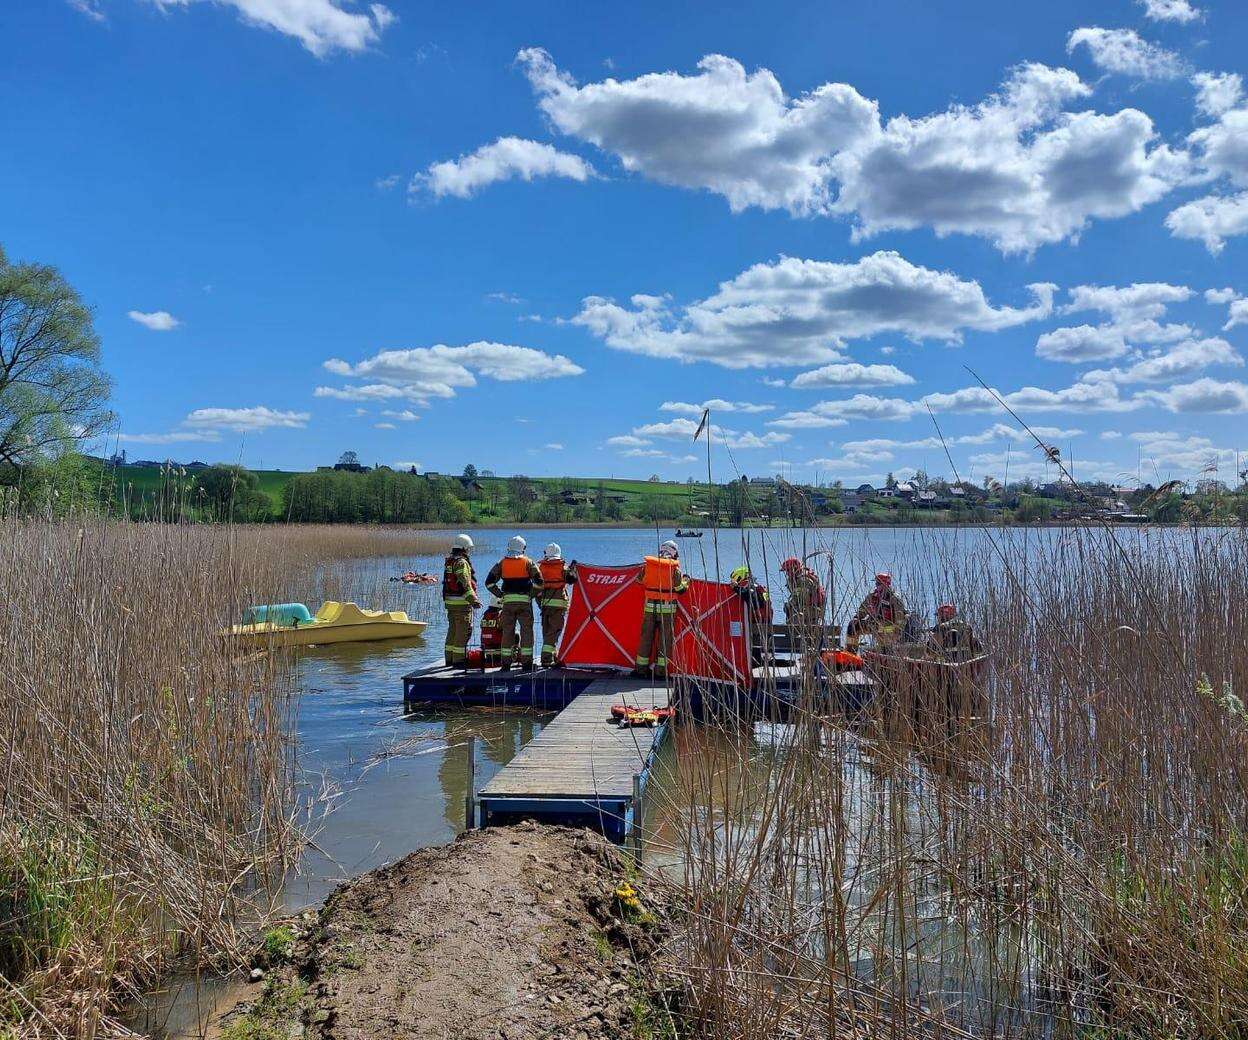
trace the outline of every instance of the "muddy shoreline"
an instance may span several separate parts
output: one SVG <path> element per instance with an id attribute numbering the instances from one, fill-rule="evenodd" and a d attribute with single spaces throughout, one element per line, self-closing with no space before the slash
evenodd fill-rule
<path id="1" fill-rule="evenodd" d="M 418 1036 L 472 1040 L 535 1040 L 539 1037 L 593 1038 L 661 1034 L 661 1023 L 672 1011 L 657 968 L 667 941 L 670 916 L 659 893 L 633 877 L 630 863 L 600 837 L 587 831 L 528 824 L 467 832 L 448 845 L 421 850 L 340 886 L 318 912 L 307 912 L 265 944 L 252 973 L 255 983 L 248 999 L 224 1015 L 211 1031 L 230 1040 L 294 1040 L 301 1037 L 364 1040 Z"/>

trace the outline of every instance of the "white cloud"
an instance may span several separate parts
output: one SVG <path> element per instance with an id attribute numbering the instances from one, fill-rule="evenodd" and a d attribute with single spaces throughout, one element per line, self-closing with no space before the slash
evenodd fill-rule
<path id="1" fill-rule="evenodd" d="M 732 449 L 756 449 L 786 442 L 792 438 L 790 434 L 769 432 L 761 436 L 749 431 L 743 433 L 711 423 L 711 432 L 716 445 Z M 631 436 L 644 439 L 652 438 L 691 441 L 699 424 L 691 419 L 678 418 L 673 420 L 642 425 L 633 429 Z M 623 438 L 612 438 L 611 442 L 619 442 Z"/>
<path id="2" fill-rule="evenodd" d="M 589 142 L 617 156 L 624 168 L 665 184 L 712 191 L 725 197 L 734 212 L 750 207 L 787 210 L 796 214 L 826 213 L 831 205 L 827 157 L 879 129 L 877 106 L 846 84 L 827 84 L 798 99 L 788 99 L 775 76 L 765 68 L 749 74 L 740 63 L 718 54 L 704 57 L 692 77 L 673 72 L 648 74 L 629 81 L 607 80 L 578 87 L 571 77 L 557 69 L 547 51 L 533 48 L 518 53 L 543 112 L 560 132 Z"/>
<path id="3" fill-rule="evenodd" d="M 1000 92 L 973 106 L 959 106 L 917 119 L 902 114 L 882 123 L 878 104 L 845 83 L 826 83 L 797 98 L 788 97 L 773 73 L 763 68 L 749 74 L 739 62 L 717 54 L 703 58 L 695 75 L 666 72 L 579 85 L 542 50 L 529 48 L 518 55 L 544 113 L 559 132 L 592 144 L 618 158 L 625 169 L 664 184 L 711 191 L 724 197 L 733 211 L 754 207 L 800 215 L 842 215 L 854 219 L 858 238 L 893 229 L 929 227 L 941 235 L 955 233 L 985 236 L 1005 251 L 1025 251 L 1077 235 L 1092 219 L 1125 216 L 1163 196 L 1186 172 L 1185 157 L 1158 143 L 1150 118 L 1129 108 L 1110 115 L 1063 111 L 1069 103 L 1088 97 L 1090 89 L 1071 71 L 1031 63 L 1011 71 Z"/>
<path id="4" fill-rule="evenodd" d="M 379 422 L 374 424 L 373 423 L 375 429 L 384 430 L 397 430 L 397 425 L 390 422 Z"/>
<path id="5" fill-rule="evenodd" d="M 1191 82 L 1196 88 L 1196 107 L 1201 114 L 1215 119 L 1238 107 L 1243 97 L 1243 79 L 1238 73 L 1214 73 L 1200 72 L 1193 76 Z"/>
<path id="6" fill-rule="evenodd" d="M 580 375 L 585 370 L 563 355 L 551 355 L 532 348 L 482 341 L 467 345 L 454 347 L 440 344 L 430 347 L 383 351 L 354 365 L 334 357 L 323 363 L 327 371 L 346 378 L 369 379 L 371 383 L 350 385 L 344 388 L 318 387 L 314 395 L 349 400 L 407 399 L 425 403 L 431 398 L 451 398 L 458 389 L 475 386 L 479 375 L 505 382 L 530 381 Z"/>
<path id="7" fill-rule="evenodd" d="M 394 173 L 375 179 L 374 184 L 375 188 L 380 191 L 387 191 L 391 190 L 399 185 L 403 179 L 402 174 Z"/>
<path id="8" fill-rule="evenodd" d="M 66 0 L 70 7 L 94 21 L 101 22 L 106 21 L 106 17 L 100 7 L 101 0 Z"/>
<path id="9" fill-rule="evenodd" d="M 391 400 L 413 398 L 412 394 L 399 387 L 386 384 L 351 385 L 344 388 L 321 386 L 315 387 L 314 396 L 320 398 L 329 398 L 348 401 L 368 401 Z M 419 399 L 423 400 L 429 394 L 425 394 Z M 449 394 L 440 396 L 452 396 Z"/>
<path id="10" fill-rule="evenodd" d="M 1222 113 L 1216 122 L 1193 132 L 1188 138 L 1189 145 L 1197 152 L 1203 169 L 1211 177 L 1225 177 L 1238 186 L 1248 186 L 1248 107 L 1238 107 Z"/>
<path id="11" fill-rule="evenodd" d="M 979 433 L 958 436 L 952 439 L 952 443 L 962 445 L 986 444 L 1005 439 L 1009 439 L 1019 443 L 1035 444 L 1032 434 L 1049 443 L 1060 440 L 1067 440 L 1082 435 L 1083 430 L 1037 425 L 1029 427 L 1031 432 L 1001 423 L 996 423 Z"/>
<path id="12" fill-rule="evenodd" d="M 784 389 L 788 387 L 787 381 L 782 378 L 770 377 L 764 377 L 760 380 L 763 385 L 776 389 Z"/>
<path id="13" fill-rule="evenodd" d="M 651 444 L 649 440 L 645 438 L 633 435 L 616 435 L 608 438 L 606 442 L 608 446 L 624 448 L 638 448 L 645 447 Z"/>
<path id="14" fill-rule="evenodd" d="M 1243 366 L 1243 360 L 1231 345 L 1221 338 L 1207 338 L 1199 340 L 1188 340 L 1146 357 L 1127 367 L 1085 373 L 1081 378 L 1094 381 L 1104 379 L 1122 383 L 1153 382 L 1168 382 L 1193 376 L 1213 365 Z"/>
<path id="15" fill-rule="evenodd" d="M 814 370 L 802 373 L 795 377 L 790 385 L 799 389 L 812 389 L 836 387 L 875 387 L 909 385 L 915 382 L 914 378 L 893 365 L 879 364 L 864 365 L 850 362 L 830 364 Z"/>
<path id="16" fill-rule="evenodd" d="M 401 421 L 408 422 L 416 421 L 421 417 L 417 414 L 409 409 L 397 410 L 385 409 L 380 413 L 384 416 Z"/>
<path id="17" fill-rule="evenodd" d="M 203 442 L 212 443 L 220 440 L 219 434 L 212 430 L 195 430 L 181 429 L 162 433 L 118 434 L 118 440 L 125 443 L 148 444 L 154 445 L 187 442 Z"/>
<path id="18" fill-rule="evenodd" d="M 333 0 L 213 0 L 217 5 L 233 7 L 247 23 L 279 32 L 299 40 L 307 50 L 319 58 L 337 50 L 360 53 L 379 41 L 382 33 L 397 19 L 387 7 L 379 3 L 368 4 L 367 13 L 344 9 Z M 163 10 L 187 6 L 200 0 L 152 0 Z"/>
<path id="19" fill-rule="evenodd" d="M 821 428 L 843 425 L 850 420 L 907 420 L 915 413 L 916 405 L 905 400 L 894 398 L 883 398 L 866 394 L 857 394 L 847 399 L 821 402 L 805 410 L 790 412 L 767 424 L 790 429 Z"/>
<path id="20" fill-rule="evenodd" d="M 1064 313 L 1095 310 L 1107 313 L 1117 322 L 1121 323 L 1145 319 L 1158 319 L 1164 316 L 1169 305 L 1187 301 L 1193 296 L 1193 290 L 1185 286 L 1178 286 L 1165 283 L 1134 283 L 1127 286 L 1110 286 L 1080 285 L 1069 289 L 1070 302 L 1061 309 Z"/>
<path id="21" fill-rule="evenodd" d="M 1131 439 L 1139 443 L 1141 451 L 1146 457 L 1144 461 L 1151 467 L 1167 467 L 1190 473 L 1198 473 L 1210 464 L 1228 467 L 1233 474 L 1236 458 L 1235 450 L 1218 448 L 1212 441 L 1205 437 L 1192 435 L 1185 436 L 1174 431 L 1141 431 L 1130 435 Z"/>
<path id="22" fill-rule="evenodd" d="M 1077 363 L 1116 358 L 1126 354 L 1128 350 L 1121 331 L 1113 326 L 1082 326 L 1062 328 L 1041 335 L 1037 340 L 1036 355 L 1047 360 Z"/>
<path id="23" fill-rule="evenodd" d="M 561 443 L 555 442 L 545 443 L 544 448 L 551 451 L 560 451 L 564 450 L 564 445 Z"/>
<path id="24" fill-rule="evenodd" d="M 1113 440 L 1120 439 L 1122 436 L 1121 432 L 1116 430 L 1105 430 L 1100 435 L 1101 440 Z"/>
<path id="25" fill-rule="evenodd" d="M 558 177 L 583 182 L 597 176 L 591 165 L 578 156 L 557 150 L 549 144 L 513 137 L 505 137 L 459 158 L 431 164 L 425 172 L 413 178 L 410 189 L 414 194 L 425 190 L 439 198 L 449 195 L 460 198 L 468 198 L 491 184 L 518 178 L 528 182 L 540 177 Z"/>
<path id="26" fill-rule="evenodd" d="M 1102 411 L 1117 412 L 1134 410 L 1142 406 L 1142 400 L 1121 398 L 1117 384 L 1107 378 L 1093 381 L 1080 380 L 1069 387 L 1056 390 L 1028 386 L 1009 393 L 997 391 L 1003 401 L 1012 408 L 1022 411 L 1059 411 L 1082 412 Z M 971 413 L 1001 411 L 1002 407 L 990 392 L 980 387 L 969 387 L 950 393 L 933 393 L 922 398 L 921 403 L 935 411 Z"/>
<path id="27" fill-rule="evenodd" d="M 1248 412 L 1248 386 L 1240 382 L 1222 382 L 1208 378 L 1202 378 L 1190 383 L 1177 385 L 1164 391 L 1147 391 L 1145 395 L 1173 412 L 1226 414 Z"/>
<path id="28" fill-rule="evenodd" d="M 306 412 L 272 410 L 264 405 L 247 408 L 200 408 L 189 413 L 182 423 L 186 428 L 201 430 L 231 430 L 237 432 L 257 432 L 274 428 L 304 428 L 311 416 Z"/>
<path id="29" fill-rule="evenodd" d="M 960 343 L 964 330 L 996 331 L 1046 316 L 1051 312 L 1053 286 L 1039 283 L 1028 287 L 1035 299 L 1030 308 L 992 307 L 977 282 L 914 265 L 895 252 L 881 251 L 848 264 L 784 257 L 774 262 L 757 264 L 719 286 L 717 293 L 674 313 L 664 297 L 634 295 L 629 309 L 603 297 L 587 297 L 572 322 L 584 326 L 614 349 L 689 362 L 703 360 L 734 368 L 843 361 L 840 351 L 846 341 L 888 332 L 902 334 L 917 342 L 928 339 Z"/>
<path id="30" fill-rule="evenodd" d="M 1218 289 L 1210 289 L 1205 291 L 1203 295 L 1206 302 L 1212 305 L 1219 305 L 1231 303 L 1239 298 L 1239 294 L 1235 289 L 1228 287 Z"/>
<path id="31" fill-rule="evenodd" d="M 1172 79 L 1184 74 L 1185 68 L 1183 61 L 1173 52 L 1143 39 L 1132 29 L 1106 29 L 1098 27 L 1084 27 L 1072 31 L 1067 42 L 1067 53 L 1073 53 L 1077 47 L 1085 47 L 1094 63 L 1105 71 L 1147 79 Z"/>
<path id="32" fill-rule="evenodd" d="M 1248 299 L 1237 299 L 1230 303 L 1227 323 L 1223 326 L 1223 330 L 1227 331 L 1239 325 L 1248 324 Z"/>
<path id="33" fill-rule="evenodd" d="M 401 471 L 409 471 L 414 469 L 418 472 L 423 469 L 422 463 L 414 461 L 397 461 L 391 464 L 393 469 Z"/>
<path id="34" fill-rule="evenodd" d="M 1203 17 L 1203 12 L 1199 9 L 1192 6 L 1190 0 L 1137 0 L 1138 4 L 1145 8 L 1144 13 L 1147 18 L 1158 21 L 1172 21 L 1185 24 Z"/>
<path id="35" fill-rule="evenodd" d="M 666 401 L 660 405 L 659 410 L 667 412 L 700 416 L 707 409 L 717 412 L 730 412 L 752 414 L 766 412 L 773 409 L 773 405 L 718 399 L 709 399 L 699 404 L 695 403 L 672 401 Z"/>
<path id="36" fill-rule="evenodd" d="M 1166 216 L 1165 225 L 1174 237 L 1199 240 L 1204 243 L 1209 252 L 1215 255 L 1221 252 L 1227 238 L 1248 234 L 1248 192 L 1227 196 L 1209 195 L 1180 206 Z"/>
<path id="37" fill-rule="evenodd" d="M 163 310 L 151 312 L 143 312 L 135 310 L 129 310 L 126 315 L 132 320 L 153 331 L 170 331 L 180 326 L 181 322 L 168 312 Z"/>
<path id="38" fill-rule="evenodd" d="M 521 305 L 526 302 L 523 298 L 513 292 L 498 291 L 486 293 L 486 299 L 495 302 L 513 305 Z"/>

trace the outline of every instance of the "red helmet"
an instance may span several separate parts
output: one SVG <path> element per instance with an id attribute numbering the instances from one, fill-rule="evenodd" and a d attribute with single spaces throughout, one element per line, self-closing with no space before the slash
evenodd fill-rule
<path id="1" fill-rule="evenodd" d="M 791 557 L 784 560 L 780 566 L 781 571 L 787 574 L 792 573 L 799 572 L 803 569 L 802 564 L 797 558 Z"/>
<path id="2" fill-rule="evenodd" d="M 891 586 L 892 579 L 890 574 L 881 572 L 876 574 L 875 579 L 877 585 L 888 587 Z"/>
<path id="3" fill-rule="evenodd" d="M 956 615 L 956 609 L 954 605 L 950 603 L 946 603 L 940 605 L 937 609 L 937 620 L 944 621 L 952 620 Z"/>

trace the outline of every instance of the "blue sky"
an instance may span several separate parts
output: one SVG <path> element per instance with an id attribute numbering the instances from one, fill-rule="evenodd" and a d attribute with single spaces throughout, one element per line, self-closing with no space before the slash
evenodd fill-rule
<path id="1" fill-rule="evenodd" d="M 56 263 L 95 308 L 120 421 L 113 440 L 135 457 L 241 461 L 254 467 L 309 468 L 352 448 L 366 461 L 456 471 L 468 462 L 503 473 L 687 477 L 703 471 L 689 426 L 712 400 L 719 471 L 860 482 L 918 467 L 952 476 L 936 424 L 962 477 L 1052 474 L 969 367 L 1074 462 L 1076 475 L 1120 480 L 1195 476 L 1213 463 L 1227 480 L 1248 448 L 1248 278 L 1248 103 L 1240 77 L 1248 47 L 1248 10 L 1241 3 L 1157 0 L 1002 5 L 996 2 L 748 5 L 428 5 L 311 0 L 28 0 L 0 11 L 0 241 L 11 258 Z"/>

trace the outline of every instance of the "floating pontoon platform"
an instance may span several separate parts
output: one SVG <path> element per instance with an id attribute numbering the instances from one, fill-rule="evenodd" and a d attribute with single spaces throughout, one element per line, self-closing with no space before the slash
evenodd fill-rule
<path id="1" fill-rule="evenodd" d="M 666 737 L 667 725 L 643 726 L 619 726 L 612 721 L 611 706 L 622 703 L 635 708 L 666 708 L 669 704 L 669 688 L 638 678 L 592 678 L 570 704 L 477 793 L 478 823 L 482 828 L 532 818 L 548 822 L 590 826 L 621 843 L 632 830 L 655 755 Z"/>

